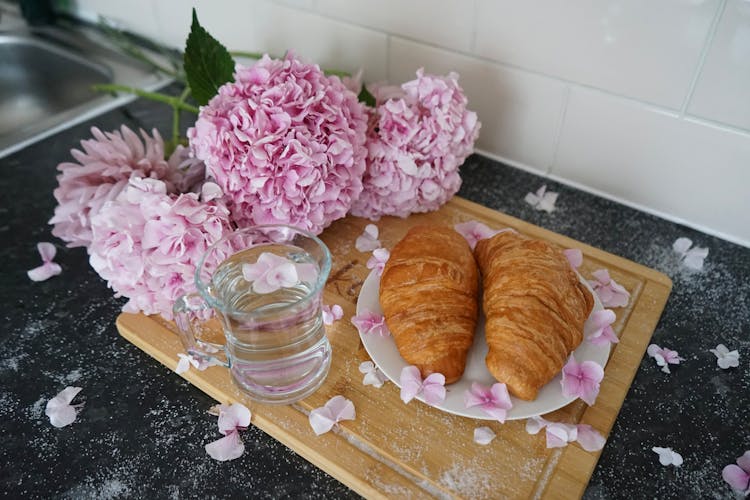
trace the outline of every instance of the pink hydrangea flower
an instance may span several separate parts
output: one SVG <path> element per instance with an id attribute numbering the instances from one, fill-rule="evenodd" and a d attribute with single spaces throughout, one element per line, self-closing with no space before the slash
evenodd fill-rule
<path id="1" fill-rule="evenodd" d="M 548 448 L 564 447 L 570 442 L 577 441 L 585 451 L 597 451 L 602 449 L 606 443 L 606 439 L 596 430 L 588 424 L 579 424 L 575 425 L 558 422 L 550 422 L 539 416 L 529 417 L 526 423 L 526 432 L 533 435 L 539 433 L 542 429 L 546 429 L 546 444 Z"/>
<path id="2" fill-rule="evenodd" d="M 458 82 L 458 74 L 452 73 L 445 77 L 426 75 L 420 68 L 416 79 L 405 83 L 398 88 L 373 89 L 378 103 L 372 115 L 368 135 L 367 169 L 363 180 L 364 190 L 351 208 L 354 215 L 377 219 L 384 215 L 407 216 L 411 213 L 436 210 L 458 191 L 461 181 L 458 168 L 471 153 L 480 128 L 476 113 L 467 110 L 467 100 Z"/>
<path id="3" fill-rule="evenodd" d="M 598 395 L 600 387 L 600 383 L 604 376 L 604 372 L 602 366 L 592 361 L 585 361 L 578 363 L 572 353 L 569 359 L 562 371 L 562 378 L 561 382 L 563 395 L 567 397 L 577 397 L 583 400 L 589 405 L 593 405 Z"/>
<path id="4" fill-rule="evenodd" d="M 189 140 L 196 157 L 205 162 L 208 174 L 213 177 L 231 202 L 232 218 L 239 226 L 258 224 L 284 223 L 319 233 L 334 220 L 343 217 L 362 190 L 362 176 L 365 168 L 367 116 L 356 95 L 345 87 L 338 77 L 326 77 L 318 66 L 303 63 L 289 53 L 285 59 L 275 60 L 265 56 L 251 67 L 236 66 L 235 81 L 224 84 L 207 105 L 202 107 L 194 127 L 188 131 Z"/>
<path id="5" fill-rule="evenodd" d="M 193 274 L 197 265 L 206 249 L 230 231 L 229 214 L 226 207 L 218 198 L 208 202 L 200 201 L 198 194 L 169 195 L 165 183 L 156 180 L 134 178 L 117 199 L 104 205 L 91 221 L 93 237 L 89 251 L 91 265 L 116 293 L 129 299 L 123 310 L 129 312 L 142 312 L 146 314 L 159 314 L 168 319 L 172 319 L 172 307 L 175 300 L 181 295 L 195 291 Z M 233 253 L 228 248 L 225 257 Z"/>
<path id="6" fill-rule="evenodd" d="M 60 173 L 57 178 L 59 185 L 53 192 L 58 204 L 49 223 L 54 226 L 52 234 L 67 242 L 69 247 L 89 246 L 92 238 L 91 219 L 107 202 L 115 199 L 126 187 L 131 176 L 163 180 L 169 192 L 187 191 L 192 183 L 202 180 L 203 174 L 202 163 L 188 157 L 189 150 L 179 145 L 169 159 L 165 159 L 163 140 L 154 128 L 151 137 L 141 129 L 140 133 L 142 138 L 124 125 L 117 131 L 104 133 L 95 127 L 90 130 L 95 138 L 81 141 L 83 151 L 74 149 L 70 152 L 76 162 L 65 162 L 58 165 Z"/>
<path id="7" fill-rule="evenodd" d="M 583 262 L 583 255 L 581 249 L 564 249 L 563 253 L 573 269 L 577 270 L 581 266 Z"/>
<path id="8" fill-rule="evenodd" d="M 630 294 L 626 289 L 610 277 L 608 270 L 604 269 L 600 269 L 592 273 L 595 279 L 588 281 L 605 307 L 624 307 L 628 305 Z"/>

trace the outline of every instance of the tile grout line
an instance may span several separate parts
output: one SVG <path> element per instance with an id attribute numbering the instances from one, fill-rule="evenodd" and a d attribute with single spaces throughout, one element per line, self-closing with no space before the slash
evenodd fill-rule
<path id="1" fill-rule="evenodd" d="M 690 82 L 689 88 L 680 110 L 679 118 L 684 119 L 687 113 L 687 109 L 692 99 L 708 55 L 708 53 L 713 43 L 718 27 L 720 21 L 726 9 L 727 0 L 722 0 L 715 13 L 710 26 L 700 54 L 699 59 Z"/>
<path id="2" fill-rule="evenodd" d="M 545 176 L 551 175 L 556 164 L 562 135 L 566 117 L 567 111 L 569 105 L 571 89 L 570 85 L 566 85 L 564 88 L 564 93 L 553 143 L 552 157 L 551 157 L 549 165 L 545 168 Z"/>

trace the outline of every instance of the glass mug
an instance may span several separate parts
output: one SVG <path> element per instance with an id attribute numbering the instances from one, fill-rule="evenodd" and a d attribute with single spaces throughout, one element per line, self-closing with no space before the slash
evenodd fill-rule
<path id="1" fill-rule="evenodd" d="M 325 244 L 311 233 L 287 225 L 263 225 L 234 231 L 207 249 L 196 269 L 195 282 L 197 293 L 187 294 L 177 299 L 174 306 L 175 320 L 183 343 L 190 356 L 227 367 L 235 384 L 254 400 L 264 403 L 288 404 L 299 400 L 314 392 L 324 381 L 329 371 L 331 360 L 331 347 L 325 333 L 321 309 L 322 290 L 331 269 L 331 254 Z M 211 308 L 221 322 L 225 338 L 224 346 L 212 344 L 201 339 L 201 318 L 208 318 Z M 223 348 L 227 361 L 220 360 L 209 351 L 209 346 Z"/>

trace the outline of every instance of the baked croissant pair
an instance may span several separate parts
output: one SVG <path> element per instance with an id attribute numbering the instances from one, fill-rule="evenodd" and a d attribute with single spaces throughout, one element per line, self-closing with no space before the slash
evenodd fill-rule
<path id="1" fill-rule="evenodd" d="M 451 228 L 438 226 L 419 226 L 411 229 L 393 249 L 381 277 L 380 300 L 386 323 L 394 338 L 400 354 L 410 364 L 417 366 L 425 377 L 431 373 L 442 373 L 449 384 L 461 378 L 474 337 L 478 314 L 479 270 L 483 281 L 483 308 L 486 318 L 485 335 L 489 350 L 486 360 L 488 370 L 499 381 L 505 383 L 511 394 L 523 400 L 534 400 L 539 390 L 561 370 L 570 353 L 583 341 L 583 325 L 593 306 L 593 297 L 577 276 L 560 250 L 546 242 L 529 238 L 510 231 L 479 241 L 473 253 L 465 239 Z"/>

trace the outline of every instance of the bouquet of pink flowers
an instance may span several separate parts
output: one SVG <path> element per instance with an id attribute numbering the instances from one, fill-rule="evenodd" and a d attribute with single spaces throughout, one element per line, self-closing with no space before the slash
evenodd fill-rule
<path id="1" fill-rule="evenodd" d="M 92 266 L 117 294 L 129 299 L 124 310 L 172 317 L 172 303 L 180 295 L 194 291 L 193 276 L 196 265 L 206 248 L 237 227 L 270 223 L 285 223 L 319 233 L 335 220 L 350 214 L 376 219 L 384 215 L 407 216 L 411 213 L 436 210 L 460 188 L 459 167 L 472 151 L 480 126 L 475 113 L 467 110 L 467 101 L 454 73 L 442 78 L 417 71 L 417 78 L 398 87 L 374 85 L 355 94 L 351 80 L 327 74 L 316 65 L 305 63 L 290 53 L 280 60 L 264 55 L 251 67 L 236 66 L 229 53 L 200 26 L 195 15 L 185 54 L 186 92 L 179 98 L 150 94 L 176 108 L 198 111 L 198 118 L 188 133 L 188 147 L 178 144 L 178 136 L 166 145 L 157 132 L 137 134 L 125 127 L 107 134 L 92 128 L 93 139 L 81 141 L 82 150 L 71 151 L 76 162 L 60 163 L 59 187 L 54 192 L 58 205 L 50 222 L 54 234 L 72 247 L 86 246 Z M 195 109 L 184 101 L 189 93 L 201 107 Z"/>

